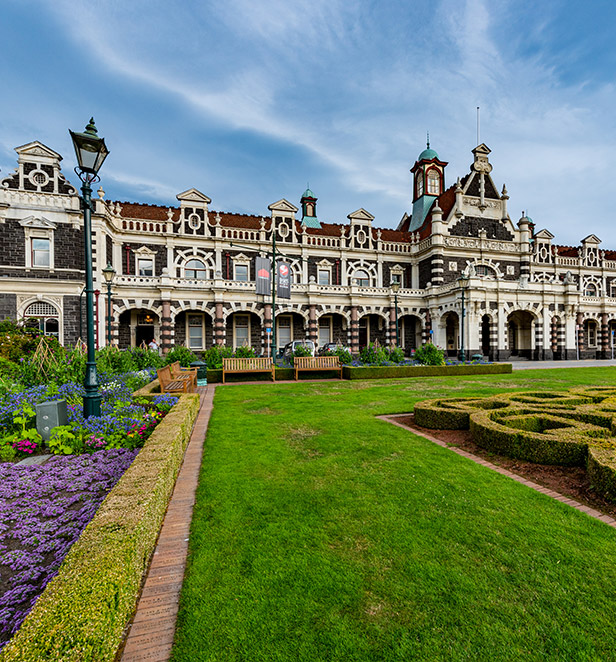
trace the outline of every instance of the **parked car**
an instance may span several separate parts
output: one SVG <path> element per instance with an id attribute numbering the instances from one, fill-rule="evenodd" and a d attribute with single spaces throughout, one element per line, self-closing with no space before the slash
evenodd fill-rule
<path id="1" fill-rule="evenodd" d="M 325 355 L 329 352 L 335 352 L 339 348 L 350 352 L 350 348 L 338 343 L 332 342 L 333 343 L 328 343 L 319 348 L 318 353 L 319 356 Z"/>
<path id="2" fill-rule="evenodd" d="M 298 346 L 303 346 L 310 350 L 312 356 L 315 356 L 316 349 L 313 341 L 309 340 L 294 340 L 286 345 L 283 350 L 282 355 L 283 359 L 289 360 Z"/>

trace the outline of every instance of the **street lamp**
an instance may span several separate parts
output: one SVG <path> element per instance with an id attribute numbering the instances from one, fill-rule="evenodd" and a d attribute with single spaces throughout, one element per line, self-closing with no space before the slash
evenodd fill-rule
<path id="1" fill-rule="evenodd" d="M 116 272 L 112 265 L 109 262 L 106 267 L 102 271 L 107 287 L 107 322 L 108 320 L 107 329 L 107 345 L 111 346 L 111 319 L 112 315 L 111 298 L 111 289 Z"/>
<path id="2" fill-rule="evenodd" d="M 97 174 L 109 152 L 103 139 L 98 136 L 93 117 L 91 118 L 83 133 L 69 131 L 75 149 L 78 165 L 75 169 L 76 174 L 82 182 L 81 193 L 82 206 L 84 213 L 84 243 L 85 251 L 84 255 L 87 326 L 87 353 L 86 374 L 84 382 L 85 391 L 83 412 L 85 418 L 92 416 L 100 416 L 101 406 L 101 397 L 99 392 L 95 358 L 94 331 L 94 312 L 92 262 L 91 221 L 92 201 L 91 203 L 92 184 L 99 179 Z"/>
<path id="3" fill-rule="evenodd" d="M 391 289 L 394 294 L 395 318 L 396 343 L 396 347 L 400 345 L 399 338 L 399 331 L 398 312 L 398 308 L 397 295 L 401 284 L 397 281 L 393 281 L 391 285 Z"/>
<path id="4" fill-rule="evenodd" d="M 467 287 L 469 282 L 469 278 L 463 275 L 458 278 L 458 284 L 461 289 L 462 295 L 461 325 L 461 346 L 460 359 L 463 364 L 465 361 L 465 317 L 466 313 L 465 308 L 465 291 Z"/>

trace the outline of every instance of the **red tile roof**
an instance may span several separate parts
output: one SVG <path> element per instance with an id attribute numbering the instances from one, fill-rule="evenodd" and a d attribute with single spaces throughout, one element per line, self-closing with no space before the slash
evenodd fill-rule
<path id="1" fill-rule="evenodd" d="M 563 246 L 557 245 L 557 255 L 564 257 L 579 257 L 578 247 Z"/>

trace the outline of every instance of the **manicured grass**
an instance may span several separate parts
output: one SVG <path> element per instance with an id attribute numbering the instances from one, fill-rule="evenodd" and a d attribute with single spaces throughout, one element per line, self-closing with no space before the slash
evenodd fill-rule
<path id="1" fill-rule="evenodd" d="M 579 384 L 616 384 L 615 368 L 527 371 L 495 376 L 218 387 L 209 430 L 191 535 L 189 565 L 182 593 L 173 661 L 261 661 L 502 660 L 614 660 L 613 612 L 616 605 L 616 531 L 581 513 L 394 426 L 376 419 L 374 415 L 410 411 L 417 400 L 444 396 L 489 394 L 512 389 L 551 389 Z"/>

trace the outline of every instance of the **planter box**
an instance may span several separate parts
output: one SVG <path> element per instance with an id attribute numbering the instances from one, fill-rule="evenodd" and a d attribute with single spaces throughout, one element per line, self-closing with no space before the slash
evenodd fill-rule
<path id="1" fill-rule="evenodd" d="M 497 363 L 495 364 L 472 365 L 432 366 L 373 366 L 361 367 L 343 366 L 343 377 L 347 379 L 373 379 L 396 378 L 410 378 L 440 376 L 495 374 L 508 374 L 512 372 L 512 363 Z"/>
<path id="2" fill-rule="evenodd" d="M 136 606 L 143 578 L 153 552 L 199 407 L 199 396 L 195 394 L 181 395 L 178 402 L 156 428 L 129 468 L 104 500 L 94 517 L 71 548 L 60 568 L 58 575 L 49 583 L 18 631 L 0 653 L 0 662 L 39 662 L 43 660 L 72 660 L 82 662 L 110 662 L 114 660 Z"/>

